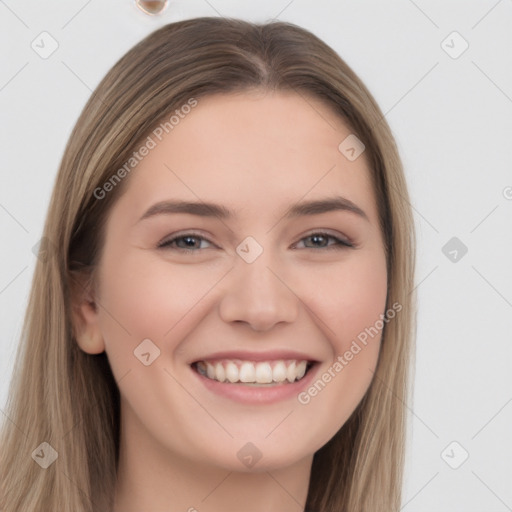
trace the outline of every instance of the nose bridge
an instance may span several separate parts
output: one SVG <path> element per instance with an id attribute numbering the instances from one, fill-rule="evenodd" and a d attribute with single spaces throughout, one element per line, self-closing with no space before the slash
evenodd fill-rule
<path id="1" fill-rule="evenodd" d="M 283 283 L 278 269 L 281 268 L 275 254 L 269 249 L 262 250 L 254 259 L 244 257 L 253 251 L 253 258 L 255 248 L 248 240 L 248 245 L 240 244 L 235 262 L 235 267 L 231 273 L 230 283 L 222 298 L 220 309 L 223 320 L 227 322 L 241 321 L 250 324 L 255 330 L 267 330 L 278 322 L 294 322 L 298 311 L 297 299 L 290 289 Z M 240 250 L 246 249 L 245 253 Z"/>
<path id="2" fill-rule="evenodd" d="M 235 271 L 237 275 L 237 279 L 242 287 L 251 287 L 251 290 L 247 289 L 243 291 L 251 292 L 251 296 L 256 297 L 264 297 L 268 294 L 268 300 L 273 295 L 281 293 L 278 289 L 282 285 L 270 269 L 278 267 L 276 263 L 275 259 L 270 250 L 266 250 L 252 262 L 249 263 L 242 259 L 236 263 Z"/>

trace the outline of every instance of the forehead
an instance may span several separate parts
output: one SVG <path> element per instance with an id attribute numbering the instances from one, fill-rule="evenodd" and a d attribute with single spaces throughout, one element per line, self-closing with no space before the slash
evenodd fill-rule
<path id="1" fill-rule="evenodd" d="M 343 195 L 366 211 L 371 218 L 377 215 L 370 174 L 364 154 L 351 162 L 338 147 L 353 132 L 344 121 L 319 99 L 290 92 L 272 92 L 252 91 L 243 93 L 215 95 L 197 100 L 197 106 L 174 118 L 172 123 L 158 127 L 149 135 L 154 146 L 131 172 L 125 196 L 131 201 L 133 209 L 139 213 L 151 203 L 176 198 L 222 203 L 232 210 L 247 214 L 270 215 L 290 203 L 336 195 Z"/>

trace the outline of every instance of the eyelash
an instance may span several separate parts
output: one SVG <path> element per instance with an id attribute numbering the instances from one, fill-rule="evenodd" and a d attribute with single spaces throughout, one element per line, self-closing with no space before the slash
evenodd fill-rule
<path id="1" fill-rule="evenodd" d="M 324 247 L 307 247 L 304 249 L 321 250 L 341 250 L 349 248 L 354 248 L 354 244 L 339 238 L 328 233 L 319 231 L 320 232 L 314 232 L 300 239 L 299 242 L 305 239 L 320 235 L 321 236 L 328 239 L 332 239 L 336 241 L 335 243 Z M 189 233 L 185 233 L 159 243 L 157 247 L 165 249 L 174 249 L 181 252 L 190 253 L 202 251 L 200 249 L 174 248 L 170 247 L 172 243 L 176 242 L 178 240 L 188 238 L 193 238 L 206 241 L 211 244 L 213 244 L 208 239 L 196 233 L 191 232 Z"/>

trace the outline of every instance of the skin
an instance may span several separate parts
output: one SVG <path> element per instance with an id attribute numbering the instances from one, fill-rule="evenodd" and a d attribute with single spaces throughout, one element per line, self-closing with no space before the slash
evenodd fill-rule
<path id="1" fill-rule="evenodd" d="M 109 214 L 95 286 L 79 307 L 80 347 L 91 354 L 106 351 L 121 393 L 121 452 L 114 512 L 171 511 L 231 512 L 236 510 L 294 512 L 304 509 L 314 453 L 334 436 L 361 400 L 369 386 L 378 358 L 381 335 L 374 337 L 306 406 L 293 397 L 273 404 L 248 406 L 208 391 L 193 372 L 189 363 L 218 350 L 300 350 L 319 360 L 318 377 L 328 370 L 339 355 L 343 355 L 360 332 L 375 323 L 386 310 L 386 261 L 373 188 L 364 154 L 351 163 L 337 148 L 352 131 L 321 101 L 292 93 L 252 91 L 204 98 L 138 165 L 127 178 L 126 189 Z M 139 220 L 152 204 L 171 199 L 214 202 L 233 210 L 235 217 L 223 220 L 181 213 L 157 215 Z M 285 219 L 284 210 L 298 202 L 335 196 L 344 196 L 365 212 L 367 219 L 350 211 L 334 211 Z M 160 349 L 160 356 L 147 367 L 134 356 L 134 350 L 147 337 Z M 250 265 L 236 253 L 236 247 L 251 235 L 264 250 Z M 236 453 L 251 441 L 263 456 L 251 469 L 242 464 Z M 183 240 L 159 249 L 158 243 L 192 230 L 202 238 L 196 239 L 191 253 L 178 248 L 187 246 Z M 335 246 L 335 239 L 313 240 L 307 236 L 320 232 L 353 242 L 355 247 Z"/>

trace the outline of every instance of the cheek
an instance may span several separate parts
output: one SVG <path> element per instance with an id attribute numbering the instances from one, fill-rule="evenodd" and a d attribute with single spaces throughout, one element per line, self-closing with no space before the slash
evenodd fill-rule
<path id="1" fill-rule="evenodd" d="M 303 280 L 303 295 L 310 298 L 309 306 L 322 321 L 326 337 L 331 340 L 332 349 L 338 354 L 342 353 L 350 347 L 351 341 L 376 323 L 384 312 L 387 293 L 387 280 L 385 256 L 379 253 L 368 253 L 355 254 L 351 259 L 332 267 L 319 267 L 309 275 L 307 280 Z"/>
<path id="2" fill-rule="evenodd" d="M 325 275 L 319 270 L 316 275 L 316 282 L 324 284 L 321 294 L 318 290 L 310 295 L 311 299 L 308 305 L 321 320 L 317 325 L 322 326 L 325 336 L 329 341 L 332 359 L 323 364 L 316 378 L 306 390 L 298 396 L 298 402 L 311 417 L 322 417 L 328 411 L 328 418 L 319 437 L 324 436 L 323 441 L 327 442 L 349 418 L 363 397 L 371 383 L 379 354 L 382 330 L 381 315 L 385 313 L 387 290 L 386 264 L 384 255 L 377 256 L 375 252 L 367 257 L 361 253 L 361 258 L 355 258 L 345 265 L 340 265 L 335 272 Z"/>
<path id="3" fill-rule="evenodd" d="M 186 323 L 187 317 L 194 314 L 194 309 L 208 290 L 217 280 L 211 271 L 196 265 L 178 265 L 147 254 L 143 251 L 133 251 L 115 261 L 104 260 L 100 273 L 104 291 L 100 298 L 102 308 L 100 314 L 101 327 L 105 340 L 107 352 L 125 351 L 129 355 L 143 339 L 149 338 L 162 348 L 164 339 L 167 345 L 172 336 L 171 331 L 179 332 L 182 323 Z M 131 347 L 131 351 L 126 351 L 127 344 Z"/>

